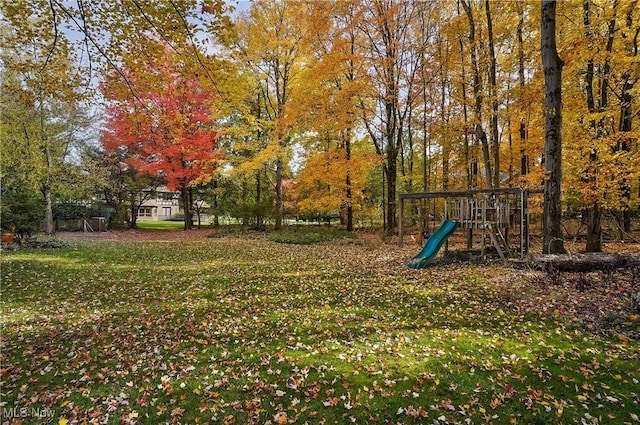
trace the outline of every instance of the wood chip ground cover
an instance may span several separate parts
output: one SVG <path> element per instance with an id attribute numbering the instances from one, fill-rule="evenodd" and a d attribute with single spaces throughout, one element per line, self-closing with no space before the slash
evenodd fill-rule
<path id="1" fill-rule="evenodd" d="M 441 264 L 417 272 L 404 266 L 417 247 L 402 248 L 367 238 L 302 245 L 279 244 L 266 238 L 237 237 L 207 238 L 204 232 L 139 233 L 133 238 L 110 233 L 97 241 L 75 237 L 70 248 L 2 253 L 2 367 L 2 423 L 201 424 L 486 423 L 639 423 L 640 366 L 637 315 L 630 309 L 627 294 L 639 285 L 636 276 L 626 272 L 591 277 L 592 287 L 577 290 L 568 278 L 550 285 L 543 273 L 491 264 Z"/>

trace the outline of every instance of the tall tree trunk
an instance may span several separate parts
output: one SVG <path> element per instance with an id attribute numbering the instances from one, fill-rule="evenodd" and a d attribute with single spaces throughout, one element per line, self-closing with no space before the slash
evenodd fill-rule
<path id="1" fill-rule="evenodd" d="M 261 171 L 257 171 L 255 176 L 256 180 L 256 196 L 255 207 L 256 217 L 255 215 L 256 223 L 256 228 L 261 229 L 263 225 L 263 220 L 261 200 L 261 195 L 262 191 L 261 184 Z"/>
<path id="2" fill-rule="evenodd" d="M 619 129 L 622 132 L 627 132 L 632 131 L 632 122 L 634 114 L 632 112 L 632 107 L 633 99 L 632 90 L 639 77 L 633 78 L 628 70 L 622 77 L 623 81 L 621 95 L 620 115 L 619 122 L 620 120 Z M 627 146 L 622 146 L 623 150 Z M 640 33 L 640 28 L 638 30 Z"/>
<path id="3" fill-rule="evenodd" d="M 213 220 L 213 226 L 217 228 L 218 227 L 220 226 L 219 217 L 219 205 L 218 184 L 218 180 L 214 178 L 213 183 L 213 187 L 214 191 L 213 196 L 213 213 L 214 211 Z"/>
<path id="4" fill-rule="evenodd" d="M 247 182 L 243 180 L 241 184 L 241 196 L 242 204 L 244 208 L 244 212 L 242 216 L 242 225 L 244 226 L 248 225 L 248 218 L 249 216 L 248 211 L 249 211 L 248 207 L 248 203 L 247 201 L 249 190 Z"/>
<path id="5" fill-rule="evenodd" d="M 430 130 L 427 115 L 428 106 L 427 95 L 427 89 L 425 69 L 425 61 L 423 56 L 421 63 L 420 70 L 421 70 L 422 92 L 423 107 L 422 118 L 422 155 L 423 159 L 422 168 L 422 191 L 425 192 L 429 190 L 430 186 L 431 163 L 430 152 Z M 424 199 L 420 199 L 420 217 L 422 228 L 422 235 L 426 234 L 426 230 L 428 227 L 428 202 Z"/>
<path id="6" fill-rule="evenodd" d="M 53 236 L 55 234 L 55 230 L 53 217 L 52 198 L 50 185 L 47 183 L 45 183 L 40 186 L 40 189 L 44 199 L 45 208 L 44 229 L 45 234 L 49 236 Z"/>
<path id="7" fill-rule="evenodd" d="M 386 178 L 386 227 L 386 235 L 392 235 L 396 226 L 396 204 L 395 200 L 396 194 L 397 170 L 397 162 L 398 152 L 395 146 L 394 140 L 393 139 L 389 141 L 387 148 Z"/>
<path id="8" fill-rule="evenodd" d="M 521 106 L 520 109 L 522 116 L 520 117 L 519 130 L 520 154 L 520 172 L 521 176 L 527 175 L 529 171 L 529 160 L 526 148 L 526 142 L 528 138 L 528 129 L 527 120 L 524 114 L 525 107 L 523 107 L 525 86 L 524 47 L 523 37 L 524 17 L 524 8 L 521 3 L 517 3 L 519 10 L 519 19 L 517 29 L 518 51 L 518 79 L 520 90 L 520 97 L 519 102 Z"/>
<path id="9" fill-rule="evenodd" d="M 193 215 L 191 189 L 185 186 L 180 189 L 183 206 L 184 214 L 184 225 L 183 230 L 191 230 L 193 227 Z"/>
<path id="10" fill-rule="evenodd" d="M 408 114 L 409 118 L 407 122 L 407 139 L 409 152 L 408 155 L 408 178 L 406 179 L 407 185 L 406 192 L 413 192 L 414 166 L 415 156 L 413 138 L 413 132 L 412 123 L 413 109 L 410 104 Z"/>
<path id="11" fill-rule="evenodd" d="M 490 8 L 489 0 L 485 0 L 485 6 L 487 23 L 489 52 L 490 56 L 489 79 L 489 83 L 491 99 L 491 116 L 490 121 L 491 139 L 493 154 L 493 187 L 499 187 L 500 183 L 500 158 L 498 120 L 498 107 L 499 107 L 497 95 L 497 80 L 496 76 L 497 70 L 497 64 L 495 52 L 495 48 L 493 34 L 493 25 Z"/>
<path id="12" fill-rule="evenodd" d="M 469 124 L 467 90 L 467 83 L 466 85 L 467 78 L 466 74 L 464 46 L 462 36 L 463 35 L 459 34 L 457 35 L 460 55 L 461 71 L 461 79 L 460 77 L 461 84 L 462 102 L 464 125 L 464 156 L 467 184 L 467 188 L 470 189 L 474 187 L 472 174 L 471 161 L 471 149 L 469 141 Z M 458 16 L 460 16 L 459 4 L 458 6 Z"/>
<path id="13" fill-rule="evenodd" d="M 443 130 L 441 133 L 442 161 L 442 190 L 446 191 L 449 187 L 449 172 L 450 150 L 448 142 L 445 135 L 445 124 L 447 121 L 445 109 L 446 107 L 446 93 L 447 75 L 443 75 L 441 81 L 441 100 L 440 104 L 441 114 L 441 123 Z"/>
<path id="14" fill-rule="evenodd" d="M 457 35 L 460 55 L 461 71 L 461 89 L 463 102 L 462 102 L 464 125 L 464 161 L 465 165 L 467 189 L 473 189 L 476 185 L 475 176 L 472 164 L 476 162 L 475 154 L 470 145 L 469 130 L 470 127 L 469 122 L 467 91 L 467 80 L 465 62 L 466 56 L 464 50 L 464 46 L 462 34 Z M 466 241 L 467 249 L 471 249 L 473 246 L 473 229 L 469 227 L 466 231 Z M 460 17 L 460 3 L 458 3 L 457 12 Z"/>
<path id="15" fill-rule="evenodd" d="M 507 123 L 506 121 L 508 136 L 509 158 L 508 172 L 509 180 L 509 186 L 513 188 L 514 176 L 514 162 L 513 139 L 513 133 L 512 126 L 511 113 L 510 106 L 512 102 L 510 98 L 507 98 L 506 103 L 506 109 Z M 509 83 L 506 90 L 510 91 L 510 85 Z"/>
<path id="16" fill-rule="evenodd" d="M 477 52 L 477 43 L 475 35 L 475 24 L 473 14 L 470 3 L 466 0 L 461 0 L 461 4 L 467 16 L 469 24 L 469 39 L 473 72 L 473 90 L 475 102 L 474 107 L 474 130 L 476 141 L 481 144 L 486 180 L 488 187 L 492 187 L 492 173 L 489 149 L 487 136 L 482 124 L 482 106 L 483 102 L 482 83 L 478 61 Z"/>
<path id="17" fill-rule="evenodd" d="M 343 144 L 345 151 L 345 158 L 348 165 L 347 172 L 345 178 L 345 188 L 346 210 L 346 230 L 350 232 L 353 231 L 353 203 L 352 194 L 351 171 L 351 146 L 350 141 L 351 133 L 351 129 L 345 130 L 346 136 L 344 137 Z"/>
<path id="18" fill-rule="evenodd" d="M 543 225 L 543 254 L 550 254 L 565 253 L 561 222 L 562 215 L 561 194 L 562 170 L 562 139 L 561 135 L 562 121 L 562 74 L 563 62 L 558 54 L 556 44 L 556 0 L 543 0 L 541 7 L 541 52 L 545 81 L 545 159 Z"/>
<path id="19" fill-rule="evenodd" d="M 276 211 L 275 224 L 274 229 L 277 230 L 281 229 L 282 225 L 283 215 L 283 192 L 282 188 L 283 178 L 283 162 L 281 158 L 276 159 L 276 189 L 275 193 L 276 197 Z"/>
<path id="20" fill-rule="evenodd" d="M 587 211 L 587 239 L 585 248 L 586 252 L 602 252 L 602 228 L 601 224 L 603 213 L 602 205 L 596 201 Z"/>
<path id="21" fill-rule="evenodd" d="M 427 93 L 427 88 L 426 62 L 424 52 L 420 62 L 420 75 L 422 95 L 422 118 L 421 122 L 422 142 L 422 192 L 428 191 L 430 187 L 431 169 L 431 142 L 430 138 L 431 136 L 430 123 L 428 119 L 428 115 L 429 105 Z M 426 199 L 420 199 L 420 218 L 422 230 L 421 234 L 424 235 L 427 233 L 428 225 L 428 203 Z M 421 10 L 421 23 L 420 27 L 421 33 L 421 39 L 425 40 L 425 32 L 424 16 Z"/>
<path id="22" fill-rule="evenodd" d="M 396 136 L 398 131 L 397 124 L 397 98 L 398 94 L 395 85 L 395 70 L 390 66 L 387 87 L 387 94 L 385 97 L 385 107 L 386 115 L 385 132 L 386 148 L 385 152 L 386 160 L 386 214 L 385 212 L 386 219 L 385 226 L 386 232 L 389 236 L 393 234 L 396 223 L 395 199 L 396 191 L 398 150 L 396 146 Z M 387 56 L 388 60 L 396 58 L 393 52 L 388 52 Z"/>
<path id="23" fill-rule="evenodd" d="M 586 217 L 587 227 L 587 237 L 585 249 L 589 252 L 597 252 L 601 251 L 601 228 L 600 223 L 601 215 L 601 211 L 596 200 L 596 203 L 586 208 L 583 213 Z M 587 107 L 590 114 L 596 114 L 595 98 L 593 84 L 595 68 L 593 59 L 588 58 L 585 75 L 585 90 Z M 596 179 L 598 154 L 593 146 L 589 158 L 589 168 L 585 174 L 588 177 L 584 180 L 591 185 L 596 185 Z M 590 26 L 590 4 L 591 0 L 583 0 L 583 21 L 585 28 L 585 38 L 592 38 Z M 595 137 L 599 137 L 599 126 L 595 119 L 590 119 L 590 128 L 596 133 Z"/>
<path id="24" fill-rule="evenodd" d="M 632 110 L 633 96 L 631 91 L 637 78 L 633 81 L 628 71 L 623 76 L 623 83 L 621 96 L 620 117 L 620 123 L 619 128 L 620 132 L 632 132 L 632 122 L 633 115 Z M 629 207 L 629 203 L 631 198 L 631 188 L 629 178 L 625 176 L 620 183 L 620 190 L 622 197 L 625 201 L 626 205 L 621 212 L 621 223 L 623 232 L 631 233 L 631 212 Z M 623 138 L 618 149 L 628 154 L 631 150 L 631 140 L 623 135 Z M 625 169 L 625 174 L 628 175 L 629 171 Z M 638 30 L 640 34 L 640 27 Z"/>
<path id="25" fill-rule="evenodd" d="M 43 195 L 45 206 L 44 229 L 45 234 L 49 236 L 53 236 L 55 234 L 55 230 L 53 216 L 52 200 L 51 191 L 51 185 L 48 178 L 40 186 L 41 191 Z M 51 157 L 51 153 L 48 145 L 45 144 L 45 151 L 47 166 L 50 171 L 53 167 L 53 161 Z"/>
<path id="26" fill-rule="evenodd" d="M 425 192 L 429 189 L 430 175 L 430 159 L 428 156 L 430 141 L 430 133 L 428 117 L 429 104 L 427 94 L 428 79 L 426 71 L 426 67 L 427 63 L 425 50 L 420 49 L 420 54 L 419 71 L 421 86 L 422 111 L 421 120 L 422 146 L 422 191 Z M 419 204 L 420 216 L 420 221 L 422 229 L 421 234 L 425 235 L 428 227 L 428 203 L 426 199 L 421 199 Z M 418 13 L 419 19 L 420 41 L 426 44 L 428 38 L 427 34 L 428 22 L 425 16 L 425 8 L 420 8 Z"/>
<path id="27" fill-rule="evenodd" d="M 353 231 L 353 204 L 352 181 L 351 175 L 352 169 L 351 147 L 352 127 L 353 123 L 350 119 L 347 129 L 343 132 L 343 147 L 345 151 L 345 157 L 347 164 L 347 172 L 345 176 L 345 183 L 346 213 L 346 230 L 350 232 Z M 355 65 L 353 60 L 349 60 L 348 63 L 349 68 L 345 78 L 352 84 L 356 79 L 356 74 Z M 349 53 L 352 58 L 355 57 L 356 51 L 356 37 L 355 33 L 351 31 L 349 34 Z"/>
<path id="28" fill-rule="evenodd" d="M 41 96 L 39 111 L 41 139 L 43 143 L 47 170 L 48 175 L 40 185 L 40 188 L 44 198 L 45 207 L 44 228 L 45 235 L 52 236 L 56 233 L 55 232 L 53 217 L 52 204 L 51 189 L 52 177 L 54 173 L 54 164 L 45 128 L 45 116 L 43 107 L 44 103 Z M 42 97 L 42 86 L 40 94 Z"/>
<path id="29" fill-rule="evenodd" d="M 472 171 L 471 147 L 469 141 L 469 133 L 468 129 L 469 127 L 468 108 L 466 80 L 466 75 L 464 63 L 464 56 L 461 63 L 461 88 L 463 100 L 464 137 L 464 156 L 466 176 L 467 189 L 475 188 L 474 179 L 474 175 Z M 473 229 L 469 227 L 466 231 L 466 243 L 467 249 L 471 249 L 473 246 Z M 463 46 L 462 37 L 458 38 L 461 56 L 463 56 L 464 49 Z"/>
<path id="30" fill-rule="evenodd" d="M 353 231 L 353 210 L 352 191 L 350 174 L 347 174 L 346 179 L 346 196 L 347 200 L 346 215 L 346 230 L 350 232 Z"/>
<path id="31" fill-rule="evenodd" d="M 130 208 L 130 212 L 129 214 L 130 218 L 128 221 L 128 228 L 133 230 L 137 228 L 137 220 L 139 208 L 136 204 L 135 199 L 135 194 L 131 199 Z"/>
<path id="32" fill-rule="evenodd" d="M 598 99 L 595 98 L 594 85 L 595 66 L 592 59 L 587 60 L 587 69 L 585 77 L 588 110 L 591 114 L 604 113 L 608 105 L 609 77 L 611 70 L 609 59 L 605 58 L 604 63 L 599 71 L 600 83 L 598 89 Z M 602 226 L 601 221 L 603 213 L 601 201 L 597 200 L 587 209 L 588 221 L 585 251 L 592 252 L 600 252 L 602 248 Z M 598 192 L 596 175 L 599 167 L 599 153 L 594 146 L 590 155 L 589 174 L 589 182 L 592 186 L 591 190 Z M 607 53 L 612 53 L 616 22 L 616 11 L 619 0 L 614 0 L 612 17 L 607 25 L 608 34 L 606 49 Z M 609 133 L 604 117 L 589 120 L 595 138 L 607 137 Z M 592 37 L 591 28 L 591 0 L 583 0 L 583 20 L 585 28 L 585 36 L 588 38 Z"/>
<path id="33" fill-rule="evenodd" d="M 634 115 L 632 111 L 633 97 L 632 91 L 635 84 L 640 77 L 632 75 L 628 69 L 622 76 L 623 84 L 622 82 L 619 128 L 620 132 L 631 132 L 633 129 L 632 123 Z M 640 27 L 636 27 L 634 36 L 628 43 L 628 51 L 630 57 L 637 57 L 638 53 L 638 41 L 640 34 Z M 623 231 L 629 233 L 631 230 L 631 212 L 629 206 L 621 212 L 622 217 L 621 219 Z M 631 187 L 629 179 L 625 177 L 621 183 L 620 188 L 623 198 L 628 205 L 631 198 Z M 638 11 L 631 6 L 627 12 L 626 21 L 626 26 L 631 32 L 634 22 L 633 12 Z M 631 139 L 624 136 L 620 144 L 620 149 L 627 153 L 631 151 Z"/>
<path id="34" fill-rule="evenodd" d="M 386 204 L 386 191 L 387 169 L 386 165 L 383 165 L 381 174 L 382 180 L 382 186 L 381 184 L 382 192 L 382 201 L 381 208 L 383 223 L 383 229 L 387 229 L 387 224 L 388 220 Z"/>

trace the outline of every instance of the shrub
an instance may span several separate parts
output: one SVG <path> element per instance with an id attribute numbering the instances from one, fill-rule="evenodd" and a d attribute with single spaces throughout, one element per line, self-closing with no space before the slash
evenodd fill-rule
<path id="1" fill-rule="evenodd" d="M 2 197 L 1 215 L 2 221 L 2 229 L 12 232 L 19 236 L 28 236 L 40 230 L 44 216 L 44 209 L 42 199 L 37 193 L 25 190 L 7 190 Z"/>

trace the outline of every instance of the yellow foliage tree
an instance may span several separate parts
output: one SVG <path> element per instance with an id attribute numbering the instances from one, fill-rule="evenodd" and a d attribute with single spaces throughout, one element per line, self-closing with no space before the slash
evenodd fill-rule
<path id="1" fill-rule="evenodd" d="M 637 143 L 640 133 L 632 127 L 632 110 L 638 108 L 638 100 L 633 89 L 640 73 L 640 63 L 638 53 L 638 37 L 640 26 L 636 0 L 601 1 L 597 0 L 585 0 L 579 8 L 565 7 L 568 18 L 566 26 L 571 28 L 564 40 L 569 79 L 565 82 L 567 121 L 565 131 L 568 148 L 567 165 L 568 200 L 578 204 L 586 220 L 587 228 L 586 251 L 602 251 L 602 217 L 605 210 L 619 211 L 623 215 L 638 202 L 631 197 L 631 182 L 640 178 L 640 159 Z M 580 28 L 574 22 L 582 23 Z"/>
<path id="2" fill-rule="evenodd" d="M 236 23 L 238 40 L 233 53 L 237 59 L 244 64 L 249 78 L 255 82 L 255 88 L 259 92 L 257 106 L 251 113 L 258 115 L 265 138 L 264 148 L 251 158 L 252 162 L 258 166 L 272 165 L 275 169 L 275 203 L 276 214 L 275 229 L 281 228 L 284 211 L 283 183 L 287 164 L 291 156 L 291 147 L 296 128 L 294 106 L 291 100 L 299 86 L 300 74 L 305 64 L 307 28 L 304 24 L 308 8 L 305 2 L 289 0 L 275 2 L 254 2 L 247 13 L 240 16 Z"/>
<path id="3" fill-rule="evenodd" d="M 309 56 L 307 66 L 301 77 L 301 89 L 295 99 L 298 120 L 307 134 L 305 148 L 309 154 L 303 171 L 298 177 L 297 191 L 301 210 L 310 211 L 316 208 L 318 212 L 341 211 L 348 232 L 353 230 L 353 216 L 363 199 L 360 195 L 370 157 L 352 152 L 352 140 L 359 126 L 359 104 L 368 84 L 362 56 L 356 53 L 359 44 L 357 27 L 362 9 L 357 2 L 312 2 L 307 24 L 312 30 L 308 41 L 314 54 Z M 314 187 L 317 193 L 310 198 L 303 199 L 299 196 L 309 195 Z M 319 139 L 326 143 L 318 143 Z"/>
<path id="4" fill-rule="evenodd" d="M 305 162 L 304 167 L 296 177 L 294 191 L 299 211 L 304 214 L 312 214 L 329 215 L 335 212 L 344 212 L 349 205 L 355 214 L 362 210 L 366 194 L 366 178 L 374 166 L 380 163 L 379 157 L 372 152 L 360 151 L 352 152 L 350 158 L 347 158 L 344 150 L 337 146 L 337 148 L 330 148 L 325 151 L 313 152 Z M 346 175 L 352 176 L 349 180 L 345 179 Z"/>

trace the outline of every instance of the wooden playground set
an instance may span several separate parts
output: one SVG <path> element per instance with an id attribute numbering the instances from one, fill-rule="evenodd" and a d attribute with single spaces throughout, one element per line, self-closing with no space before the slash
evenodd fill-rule
<path id="1" fill-rule="evenodd" d="M 480 254 L 484 259 L 488 247 L 492 246 L 502 259 L 513 258 L 523 259 L 529 253 L 529 199 L 532 194 L 541 194 L 542 190 L 530 190 L 519 188 L 496 188 L 471 190 L 407 193 L 399 195 L 399 243 L 402 247 L 404 236 L 404 220 L 405 202 L 409 200 L 420 201 L 422 211 L 418 213 L 423 216 L 429 215 L 435 220 L 437 215 L 441 215 L 442 219 L 441 225 L 434 233 L 430 234 L 424 247 L 408 264 L 411 268 L 422 268 L 429 264 L 443 245 L 447 248 L 447 240 L 457 228 L 467 229 L 467 249 L 472 248 L 474 234 L 480 233 Z M 432 213 L 425 214 L 428 200 L 434 205 L 436 200 L 440 200 L 440 214 Z"/>
<path id="2" fill-rule="evenodd" d="M 543 191 L 511 187 L 504 188 L 450 191 L 407 193 L 399 195 L 399 245 L 403 245 L 405 229 L 404 222 L 405 202 L 414 201 L 414 221 L 421 221 L 424 230 L 430 221 L 435 232 L 423 236 L 426 240 L 422 250 L 407 262 L 408 267 L 416 269 L 423 268 L 430 264 L 443 246 L 447 253 L 449 237 L 459 228 L 466 230 L 466 247 L 468 252 L 476 252 L 479 241 L 479 257 L 485 259 L 491 247 L 501 259 L 519 262 L 526 261 L 539 268 L 557 271 L 580 272 L 640 267 L 640 253 L 634 252 L 555 254 L 530 254 L 531 219 L 531 196 L 538 196 L 537 206 L 541 205 Z M 436 231 L 435 223 L 440 223 Z M 432 207 L 429 211 L 429 201 Z"/>

